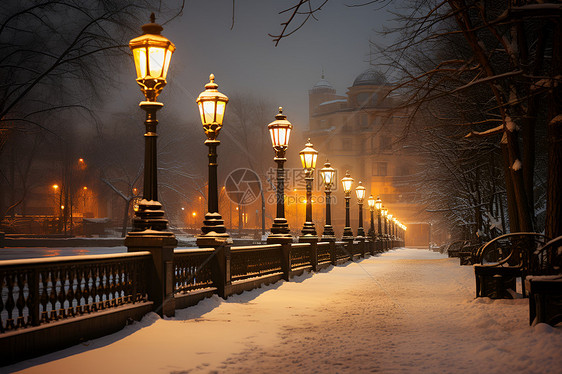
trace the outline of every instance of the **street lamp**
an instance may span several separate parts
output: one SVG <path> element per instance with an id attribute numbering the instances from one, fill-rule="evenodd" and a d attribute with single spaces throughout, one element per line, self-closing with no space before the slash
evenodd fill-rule
<path id="1" fill-rule="evenodd" d="M 209 176 L 208 191 L 208 212 L 205 214 L 204 225 L 202 229 L 203 234 L 198 236 L 196 242 L 199 247 L 214 247 L 230 240 L 230 238 L 226 231 L 222 217 L 219 212 L 218 202 L 217 159 L 217 146 L 221 143 L 217 138 L 222 126 L 228 97 L 217 90 L 218 86 L 214 81 L 215 77 L 212 73 L 209 78 L 210 82 L 205 85 L 205 90 L 199 96 L 196 101 L 199 108 L 202 123 L 207 139 L 205 142 L 209 149 L 208 156 L 209 160 L 208 171 Z"/>
<path id="2" fill-rule="evenodd" d="M 317 240 L 317 235 L 315 227 L 312 221 L 312 185 L 314 177 L 313 174 L 316 164 L 318 153 L 313 147 L 312 142 L 311 144 L 309 138 L 304 149 L 299 152 L 300 157 L 303 169 L 305 170 L 306 192 L 306 220 L 301 231 L 302 234 L 298 241 L 313 241 Z"/>
<path id="3" fill-rule="evenodd" d="M 388 210 L 384 207 L 381 208 L 381 213 L 384 223 L 384 231 L 383 235 L 386 239 L 388 232 L 387 220 L 386 218 Z"/>
<path id="4" fill-rule="evenodd" d="M 142 25 L 143 35 L 131 40 L 129 46 L 133 53 L 138 83 L 147 101 L 142 101 L 139 105 L 146 113 L 145 125 L 146 129 L 145 138 L 145 149 L 143 198 L 139 203 L 139 209 L 135 213 L 136 217 L 133 221 L 133 232 L 141 232 L 147 230 L 159 231 L 159 235 L 173 236 L 172 233 L 162 233 L 167 227 L 167 221 L 164 217 L 164 210 L 158 200 L 157 185 L 157 153 L 156 144 L 157 136 L 156 129 L 158 122 L 156 118 L 156 112 L 164 106 L 156 100 L 166 83 L 166 79 L 171 57 L 176 47 L 166 38 L 159 33 L 164 29 L 155 22 L 154 12 L 150 17 L 150 23 Z"/>
<path id="5" fill-rule="evenodd" d="M 382 226 L 381 219 L 382 201 L 379 195 L 377 198 L 374 204 L 377 211 L 377 215 L 378 225 L 377 224 L 378 231 L 377 231 L 379 238 L 382 238 Z"/>
<path id="6" fill-rule="evenodd" d="M 285 172 L 283 166 L 286 160 L 285 154 L 288 147 L 289 140 L 291 131 L 293 126 L 282 112 L 282 107 L 279 107 L 279 113 L 275 116 L 275 120 L 268 125 L 268 129 L 270 133 L 273 148 L 275 152 L 274 160 L 277 164 L 277 189 L 276 193 L 277 203 L 277 210 L 275 219 L 271 229 L 271 233 L 267 239 L 267 243 L 282 243 L 291 242 L 292 238 L 287 221 L 285 217 L 284 200 L 285 200 L 284 191 Z"/>
<path id="7" fill-rule="evenodd" d="M 368 199 L 368 204 L 370 212 L 370 227 L 368 233 L 368 235 L 371 239 L 373 242 L 375 239 L 374 218 L 374 212 L 376 203 L 375 199 L 371 194 Z"/>
<path id="8" fill-rule="evenodd" d="M 353 240 L 353 234 L 352 230 L 350 226 L 350 205 L 351 189 L 354 181 L 351 177 L 349 171 L 346 171 L 345 177 L 341 180 L 343 185 L 345 200 L 345 208 L 346 212 L 345 221 L 345 225 L 342 240 Z"/>
<path id="9" fill-rule="evenodd" d="M 358 223 L 357 238 L 360 239 L 364 239 L 365 235 L 364 229 L 363 226 L 363 210 L 362 210 L 364 198 L 366 193 L 366 190 L 361 181 L 359 181 L 358 185 L 355 190 L 358 203 L 359 218 Z"/>
<path id="10" fill-rule="evenodd" d="M 393 215 L 387 212 L 388 229 L 388 233 L 391 239 L 393 239 L 393 235 L 392 222 Z"/>
<path id="11" fill-rule="evenodd" d="M 335 234 L 333 228 L 331 224 L 331 189 L 334 181 L 335 175 L 335 169 L 331 167 L 330 163 L 327 160 L 323 168 L 319 170 L 325 187 L 326 201 L 326 221 L 323 232 L 322 237 L 322 241 L 335 241 Z"/>

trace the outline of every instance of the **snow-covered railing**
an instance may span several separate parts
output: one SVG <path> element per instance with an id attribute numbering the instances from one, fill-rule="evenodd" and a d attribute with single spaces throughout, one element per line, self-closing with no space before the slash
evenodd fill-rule
<path id="1" fill-rule="evenodd" d="M 35 259 L 0 261 L 0 333 L 54 322 L 139 302 L 147 301 L 147 282 L 146 275 L 152 260 L 149 252 L 131 253 L 103 255 L 58 257 L 46 259 Z"/>

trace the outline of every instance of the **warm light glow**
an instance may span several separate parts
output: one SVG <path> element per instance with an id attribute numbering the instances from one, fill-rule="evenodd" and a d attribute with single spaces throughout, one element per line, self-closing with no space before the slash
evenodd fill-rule
<path id="1" fill-rule="evenodd" d="M 81 163 L 85 162 L 84 161 L 84 159 L 83 158 L 79 158 L 78 162 L 79 161 Z"/>
<path id="2" fill-rule="evenodd" d="M 320 172 L 322 178 L 326 189 L 330 189 L 333 183 L 335 176 L 335 169 L 331 167 L 330 163 L 326 162 Z"/>
<path id="3" fill-rule="evenodd" d="M 87 190 L 88 189 L 85 185 L 83 188 L 83 190 Z"/>
<path id="4" fill-rule="evenodd" d="M 195 217 L 196 217 L 197 213 L 194 211 L 193 213 L 192 211 L 192 216 Z"/>
<path id="5" fill-rule="evenodd" d="M 313 144 L 310 142 L 309 138 L 304 149 L 299 152 L 301 160 L 302 167 L 306 170 L 310 172 L 315 169 L 318 155 L 318 151 L 313 148 Z"/>
<path id="6" fill-rule="evenodd" d="M 389 220 L 392 220 L 393 216 L 392 214 L 388 213 L 387 212 L 387 216 Z"/>
<path id="7" fill-rule="evenodd" d="M 217 90 L 218 86 L 214 81 L 215 77 L 212 73 L 209 78 L 210 82 L 205 85 L 206 90 L 201 93 L 196 100 L 198 105 L 202 124 L 209 140 L 216 140 L 217 137 L 222 127 L 226 105 L 229 101 L 228 97 Z"/>
<path id="8" fill-rule="evenodd" d="M 276 120 L 270 123 L 268 127 L 270 134 L 273 148 L 276 150 L 286 150 L 288 146 L 291 130 L 293 126 L 286 118 L 286 116 L 282 114 L 282 107 L 279 107 L 279 113 L 275 116 Z"/>
<path id="9" fill-rule="evenodd" d="M 56 184 L 55 184 L 51 187 L 56 190 L 60 187 Z"/>
<path id="10" fill-rule="evenodd" d="M 388 211 L 387 209 L 383 207 L 381 210 L 381 215 L 384 217 L 386 217 Z"/>
<path id="11" fill-rule="evenodd" d="M 368 204 L 369 208 L 373 209 L 375 206 L 375 200 L 373 196 L 371 194 L 368 199 Z"/>
<path id="12" fill-rule="evenodd" d="M 166 84 L 166 78 L 172 54 L 175 50 L 175 46 L 166 38 L 160 34 L 162 27 L 155 22 L 153 13 L 151 16 L 151 23 L 142 26 L 143 31 L 143 35 L 133 39 L 129 42 L 129 46 L 133 54 L 137 78 L 137 82 L 140 86 L 148 101 L 155 101 L 161 90 Z"/>
<path id="13" fill-rule="evenodd" d="M 346 197 L 350 197 L 349 196 L 354 181 L 352 177 L 351 179 L 350 172 L 348 171 L 346 171 L 346 173 L 345 177 L 341 180 Z"/>
<path id="14" fill-rule="evenodd" d="M 360 180 L 355 190 L 357 198 L 359 203 L 362 204 L 366 193 L 366 190 L 364 186 L 362 186 L 362 182 Z"/>
<path id="15" fill-rule="evenodd" d="M 380 196 L 378 196 L 376 201 L 375 202 L 375 207 L 377 210 L 381 210 L 382 206 L 382 199 L 381 201 Z"/>
<path id="16" fill-rule="evenodd" d="M 181 210 L 184 211 L 186 209 L 183 207 L 181 207 Z"/>
<path id="17" fill-rule="evenodd" d="M 63 205 L 60 206 L 61 209 L 65 209 L 65 206 Z"/>

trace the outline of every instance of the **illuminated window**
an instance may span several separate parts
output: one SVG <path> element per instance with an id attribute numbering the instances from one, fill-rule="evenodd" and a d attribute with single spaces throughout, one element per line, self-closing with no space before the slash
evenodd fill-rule
<path id="1" fill-rule="evenodd" d="M 375 176 L 386 176 L 387 174 L 387 163 L 385 162 L 376 162 L 372 164 L 372 175 Z"/>

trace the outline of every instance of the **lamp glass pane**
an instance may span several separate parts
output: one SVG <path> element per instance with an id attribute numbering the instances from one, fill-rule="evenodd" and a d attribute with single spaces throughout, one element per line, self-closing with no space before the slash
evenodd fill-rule
<path id="1" fill-rule="evenodd" d="M 154 78 L 158 78 L 162 76 L 162 72 L 164 64 L 165 49 L 160 47 L 149 47 L 148 50 L 149 62 L 150 76 Z"/>
<path id="2" fill-rule="evenodd" d="M 137 78 L 141 79 L 145 77 L 146 75 L 147 62 L 146 57 L 146 48 L 142 47 L 143 48 L 134 48 L 133 53 L 135 65 L 137 76 Z"/>
<path id="3" fill-rule="evenodd" d="M 358 188 L 357 190 L 356 188 L 356 193 L 357 199 L 362 200 L 363 200 L 365 196 L 365 192 L 366 190 L 362 188 Z"/>
<path id="4" fill-rule="evenodd" d="M 313 164 L 314 154 L 308 153 L 306 153 L 305 156 L 305 167 L 306 169 L 310 169 L 313 168 Z"/>
<path id="5" fill-rule="evenodd" d="M 302 167 L 305 169 L 308 167 L 306 167 L 305 154 L 303 153 L 298 154 L 300 155 Z"/>
<path id="6" fill-rule="evenodd" d="M 198 105 L 199 110 L 201 118 L 201 121 L 203 124 L 207 123 L 205 121 L 205 117 L 203 109 L 203 102 L 199 102 Z"/>
<path id="7" fill-rule="evenodd" d="M 382 207 L 382 202 L 375 202 L 375 206 L 377 210 L 380 210 Z"/>
<path id="8" fill-rule="evenodd" d="M 286 128 L 285 137 L 284 145 L 287 146 L 288 146 L 289 141 L 291 132 L 291 128 Z"/>
<path id="9" fill-rule="evenodd" d="M 276 133 L 275 135 L 276 129 L 274 128 L 270 128 L 269 130 L 271 138 L 272 146 L 275 147 L 276 147 L 276 137 L 277 139 Z"/>
<path id="10" fill-rule="evenodd" d="M 214 122 L 215 116 L 215 102 L 213 101 L 202 101 L 203 110 L 204 118 L 202 116 L 202 122 L 205 124 L 209 124 Z"/>
<path id="11" fill-rule="evenodd" d="M 374 198 L 370 197 L 368 200 L 368 205 L 371 209 L 372 208 L 375 206 L 375 202 Z"/>
<path id="12" fill-rule="evenodd" d="M 216 104 L 216 115 L 215 122 L 221 124 L 222 124 L 225 112 L 226 102 L 222 101 L 217 101 Z"/>
<path id="13" fill-rule="evenodd" d="M 164 79 L 166 79 L 167 74 L 169 67 L 171 59 L 172 53 L 170 50 L 167 50 L 166 53 L 164 67 L 162 77 Z"/>
<path id="14" fill-rule="evenodd" d="M 310 169 L 311 167 L 312 169 L 316 168 L 316 164 L 318 155 L 317 153 L 313 153 L 312 156 Z"/>
<path id="15" fill-rule="evenodd" d="M 343 188 L 345 192 L 349 192 L 351 189 L 351 185 L 352 187 L 353 180 L 349 179 L 351 180 L 342 180 Z"/>

